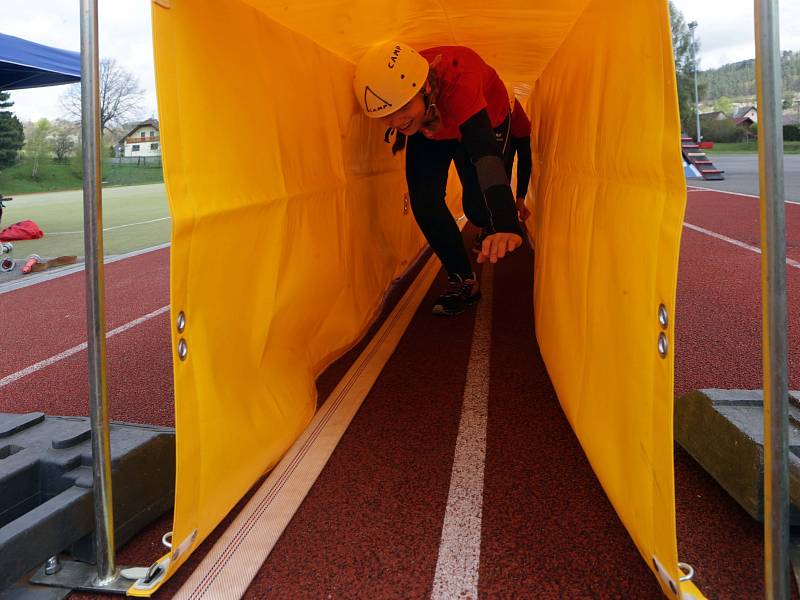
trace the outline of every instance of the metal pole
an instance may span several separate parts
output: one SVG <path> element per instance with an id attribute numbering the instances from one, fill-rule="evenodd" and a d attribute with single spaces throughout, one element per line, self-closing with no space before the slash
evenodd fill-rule
<path id="1" fill-rule="evenodd" d="M 101 175 L 100 160 L 99 54 L 98 49 L 97 0 L 80 0 L 81 16 L 81 69 L 84 229 L 90 408 L 93 461 L 95 523 L 95 541 L 97 565 L 97 586 L 110 584 L 116 576 L 111 478 L 111 464 L 108 407 L 106 388 L 106 360 L 103 267 Z"/>
<path id="2" fill-rule="evenodd" d="M 692 35 L 692 55 L 693 65 L 694 87 L 695 102 L 696 124 L 696 138 L 698 145 L 702 139 L 700 126 L 699 103 L 699 99 L 697 79 L 697 63 L 696 54 L 695 29 L 698 25 L 697 21 L 693 21 L 688 25 Z"/>
<path id="3" fill-rule="evenodd" d="M 758 134 L 760 195 L 761 199 L 762 299 L 765 453 L 764 485 L 765 543 L 765 597 L 770 600 L 783 600 L 789 597 L 788 391 L 786 261 L 781 92 L 781 70 L 779 36 L 779 13 L 778 0 L 755 0 L 756 73 L 759 114 Z"/>

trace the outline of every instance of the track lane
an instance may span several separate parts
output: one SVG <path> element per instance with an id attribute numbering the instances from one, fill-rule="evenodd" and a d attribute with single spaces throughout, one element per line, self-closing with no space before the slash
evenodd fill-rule
<path id="1" fill-rule="evenodd" d="M 0 379 L 86 341 L 85 272 L 81 271 L 34 285 L 0 294 L 0 314 L 2 318 L 2 348 L 13 348 L 12 352 L 5 352 L 0 363 Z M 169 249 L 166 248 L 107 264 L 104 270 L 106 318 L 106 332 L 169 304 Z"/>
<path id="2" fill-rule="evenodd" d="M 758 198 L 715 191 L 702 191 L 690 190 L 687 195 L 686 222 L 735 239 L 760 249 L 760 207 Z M 787 252 L 787 258 L 800 262 L 800 204 L 785 203 Z"/>
<path id="3" fill-rule="evenodd" d="M 531 250 L 526 247 L 515 252 L 496 269 L 489 416 L 480 581 L 480 598 L 535 598 L 539 600 L 633 598 L 643 600 L 663 598 L 660 588 L 601 488 L 559 404 L 536 343 L 531 302 L 533 279 Z"/>
<path id="4" fill-rule="evenodd" d="M 762 387 L 761 344 L 761 292 L 760 255 L 688 229 L 684 229 L 678 281 L 676 327 L 676 394 L 680 395 L 694 389 L 713 387 L 751 389 Z M 800 270 L 787 267 L 789 389 L 800 389 L 800 274 Z"/>
<path id="5" fill-rule="evenodd" d="M 111 420 L 169 426 L 174 426 L 173 389 L 169 316 L 163 314 L 107 340 L 107 389 Z M 0 389 L 0 412 L 22 413 L 39 411 L 49 415 L 88 416 L 88 380 L 85 350 L 42 369 L 31 375 L 20 379 Z"/>

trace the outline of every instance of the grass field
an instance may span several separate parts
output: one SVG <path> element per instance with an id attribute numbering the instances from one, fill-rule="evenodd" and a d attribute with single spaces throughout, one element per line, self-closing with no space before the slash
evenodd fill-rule
<path id="1" fill-rule="evenodd" d="M 741 142 L 739 143 L 714 143 L 714 148 L 707 151 L 711 154 L 718 153 L 758 153 L 757 142 Z M 784 144 L 784 154 L 800 154 L 800 142 L 794 141 L 786 141 Z"/>
<path id="2" fill-rule="evenodd" d="M 39 176 L 37 180 L 31 179 L 31 164 L 29 160 L 23 160 L 13 166 L 0 169 L 0 193 L 7 195 L 78 189 L 82 188 L 81 164 L 75 161 L 64 163 L 58 163 L 48 159 L 42 161 L 39 167 Z M 105 186 L 114 186 L 137 185 L 163 182 L 163 176 L 161 167 L 142 167 L 131 165 L 122 165 L 114 163 L 113 159 L 103 159 L 102 178 Z"/>
<path id="3" fill-rule="evenodd" d="M 115 188 L 103 188 L 103 201 L 104 252 L 106 256 L 124 253 L 161 244 L 170 240 L 171 224 L 165 190 L 163 183 Z M 15 242 L 12 257 L 22 259 L 33 253 L 46 258 L 64 255 L 75 255 L 82 257 L 84 253 L 83 230 L 83 196 L 81 190 L 14 196 L 12 201 L 7 202 L 0 229 L 22 220 L 32 219 L 46 235 L 41 239 Z"/>

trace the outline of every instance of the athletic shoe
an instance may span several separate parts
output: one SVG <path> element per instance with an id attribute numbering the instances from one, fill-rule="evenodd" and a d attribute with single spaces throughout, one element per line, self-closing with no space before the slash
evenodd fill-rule
<path id="1" fill-rule="evenodd" d="M 434 315 L 449 316 L 460 314 L 469 306 L 478 302 L 481 296 L 478 283 L 474 273 L 469 278 L 463 279 L 458 275 L 450 275 L 448 279 L 448 286 L 446 291 L 437 300 L 432 311 Z"/>
<path id="2" fill-rule="evenodd" d="M 481 228 L 476 236 L 474 244 L 472 250 L 472 252 L 476 254 L 480 254 L 482 250 L 482 244 L 484 239 L 488 236 L 488 232 L 483 228 Z"/>

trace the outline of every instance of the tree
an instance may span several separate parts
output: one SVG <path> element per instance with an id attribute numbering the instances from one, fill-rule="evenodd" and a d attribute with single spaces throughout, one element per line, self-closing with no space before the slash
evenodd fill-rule
<path id="1" fill-rule="evenodd" d="M 18 153 L 24 142 L 24 137 L 22 124 L 19 120 L 12 112 L 5 110 L 0 110 L 0 166 L 8 166 L 12 165 L 17 161 Z M 0 91 L 0 109 L 5 109 L 13 106 L 13 102 L 9 100 L 10 96 L 9 92 L 4 92 Z"/>
<path id="2" fill-rule="evenodd" d="M 143 92 L 135 76 L 117 63 L 116 60 L 107 58 L 100 61 L 99 94 L 101 135 L 109 131 L 112 125 L 120 123 L 127 119 L 134 118 L 140 111 Z M 62 109 L 73 119 L 81 120 L 81 95 L 80 84 L 70 85 L 61 97 Z"/>
<path id="3" fill-rule="evenodd" d="M 64 120 L 59 120 L 54 124 L 52 135 L 53 151 L 56 156 L 56 160 L 61 163 L 65 162 L 67 158 L 71 156 L 75 146 L 75 142 L 76 138 L 80 138 L 80 125 L 76 123 Z"/>
<path id="4" fill-rule="evenodd" d="M 31 159 L 31 179 L 38 179 L 39 175 L 39 168 L 41 160 L 48 155 L 52 147 L 49 137 L 53 127 L 50 121 L 45 118 L 42 118 L 32 125 L 25 144 L 25 156 Z"/>
<path id="5" fill-rule="evenodd" d="M 694 84 L 695 54 L 699 47 L 699 41 L 693 52 L 692 45 L 692 35 L 681 12 L 674 5 L 670 0 L 669 7 L 672 37 L 673 54 L 677 81 L 678 101 L 681 120 L 683 128 L 688 132 L 692 132 L 696 135 L 694 96 Z"/>
<path id="6" fill-rule="evenodd" d="M 730 99 L 725 96 L 721 96 L 723 97 L 718 98 L 714 105 L 714 110 L 722 112 L 727 116 L 732 116 L 733 112 L 733 105 Z"/>

